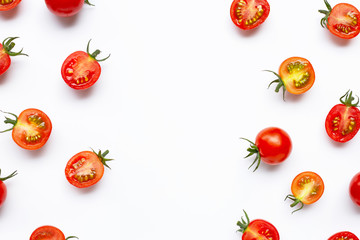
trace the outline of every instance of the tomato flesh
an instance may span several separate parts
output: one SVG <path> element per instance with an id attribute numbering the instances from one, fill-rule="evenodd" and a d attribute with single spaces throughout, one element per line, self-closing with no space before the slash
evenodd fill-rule
<path id="1" fill-rule="evenodd" d="M 264 220 L 258 219 L 251 221 L 250 223 L 244 232 L 242 236 L 242 240 L 260 240 L 258 239 L 267 240 L 277 240 L 280 238 L 277 229 L 270 223 Z"/>
<path id="2" fill-rule="evenodd" d="M 16 7 L 21 1 L 22 0 L 0 0 L 0 11 L 5 11 L 10 10 Z"/>
<path id="3" fill-rule="evenodd" d="M 280 65 L 279 70 L 279 75 L 284 84 L 286 90 L 293 94 L 301 94 L 309 90 L 313 86 L 315 79 L 315 73 L 313 68 L 311 64 L 307 59 L 300 57 L 292 57 L 287 59 Z"/>
<path id="4" fill-rule="evenodd" d="M 355 204 L 359 206 L 360 206 L 360 172 L 353 177 L 350 183 L 349 190 L 350 197 Z"/>
<path id="5" fill-rule="evenodd" d="M 88 187 L 93 185 L 97 183 L 102 177 L 104 173 L 104 166 L 97 155 L 93 152 L 89 151 L 83 151 L 73 156 L 68 162 L 65 169 L 65 173 L 66 177 L 70 184 L 74 185 L 75 187 L 82 188 Z"/>
<path id="6" fill-rule="evenodd" d="M 354 38 L 359 34 L 360 30 L 360 21 L 359 23 L 360 14 L 357 8 L 352 5 L 345 3 L 340 3 L 335 5 L 332 10 L 328 19 L 328 27 L 330 32 L 336 36 L 346 39 Z"/>
<path id="7" fill-rule="evenodd" d="M 99 63 L 85 52 L 81 51 L 77 51 L 68 56 L 64 62 L 62 66 L 61 73 L 63 79 L 67 85 L 74 89 L 85 89 L 90 87 L 98 80 L 101 73 L 101 68 Z"/>
<path id="8" fill-rule="evenodd" d="M 337 104 L 331 109 L 326 118 L 325 125 L 326 131 L 330 138 L 338 142 L 346 142 L 350 140 L 355 136 L 358 131 L 360 127 L 360 111 L 357 107 L 347 106 L 343 104 Z"/>
<path id="9" fill-rule="evenodd" d="M 45 0 L 46 5 L 49 10 L 54 14 L 61 17 L 67 17 L 72 16 L 78 13 L 81 9 L 84 3 L 84 0 Z"/>
<path id="10" fill-rule="evenodd" d="M 344 232 L 340 232 L 335 234 L 331 236 L 328 240 L 359 240 L 359 239 L 356 235 L 352 233 L 347 231 L 342 231 Z"/>
<path id="11" fill-rule="evenodd" d="M 3 46 L 0 42 L 0 75 L 7 71 L 11 64 L 11 60 L 9 55 L 8 55 L 3 47 Z"/>
<path id="12" fill-rule="evenodd" d="M 307 204 L 311 204 L 319 200 L 322 195 L 324 191 L 324 183 L 321 177 L 317 174 L 313 172 L 303 172 L 297 175 L 294 179 L 291 186 L 291 190 L 296 199 L 300 200 L 302 203 Z"/>
<path id="13" fill-rule="evenodd" d="M 230 11 L 231 18 L 234 24 L 238 27 L 244 30 L 252 29 L 258 26 L 264 22 L 269 15 L 270 9 L 269 3 L 265 0 L 234 0 L 231 6 Z"/>
<path id="14" fill-rule="evenodd" d="M 30 239 L 31 240 L 65 240 L 65 236 L 60 229 L 57 228 L 52 226 L 42 226 L 38 228 L 31 234 Z"/>
<path id="15" fill-rule="evenodd" d="M 16 144 L 25 149 L 31 150 L 35 150 L 40 148 L 46 143 L 50 136 L 52 129 L 52 124 L 48 116 L 43 112 L 37 109 L 27 109 L 20 113 L 16 124 L 13 129 L 12 133 L 12 137 Z"/>

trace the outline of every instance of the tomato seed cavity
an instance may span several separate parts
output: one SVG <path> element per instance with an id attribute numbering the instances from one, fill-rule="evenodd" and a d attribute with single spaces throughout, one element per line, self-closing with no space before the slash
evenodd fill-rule
<path id="1" fill-rule="evenodd" d="M 1 5 L 7 5 L 12 3 L 14 1 L 12 0 L 1 0 Z"/>
<path id="2" fill-rule="evenodd" d="M 34 115 L 32 115 L 28 117 L 28 121 L 31 123 L 33 123 L 38 127 L 42 129 L 45 127 L 45 123 L 40 116 Z"/>

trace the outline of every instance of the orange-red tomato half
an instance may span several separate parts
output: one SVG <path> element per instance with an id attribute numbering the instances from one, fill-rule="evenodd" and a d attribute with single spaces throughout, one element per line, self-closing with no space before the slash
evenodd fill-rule
<path id="1" fill-rule="evenodd" d="M 65 236 L 61 230 L 53 226 L 42 226 L 33 231 L 33 232 L 30 237 L 30 240 L 65 240 Z"/>
<path id="2" fill-rule="evenodd" d="M 0 0 L 0 11 L 5 11 L 10 10 L 16 7 L 21 1 L 22 0 Z"/>

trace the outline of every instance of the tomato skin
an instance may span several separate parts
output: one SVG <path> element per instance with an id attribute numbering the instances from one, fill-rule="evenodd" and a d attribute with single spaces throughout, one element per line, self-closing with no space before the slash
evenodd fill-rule
<path id="1" fill-rule="evenodd" d="M 16 7 L 21 1 L 22 0 L 13 0 L 11 3 L 7 4 L 1 4 L 0 2 L 0 11 L 7 11 L 12 9 Z"/>
<path id="2" fill-rule="evenodd" d="M 65 236 L 61 230 L 53 226 L 45 225 L 47 226 L 42 226 L 33 231 L 33 232 L 30 237 L 30 240 L 65 240 Z"/>
<path id="3" fill-rule="evenodd" d="M 244 232 L 242 236 L 242 240 L 256 240 L 260 239 L 279 240 L 280 238 L 279 234 L 277 230 L 274 225 L 273 225 L 269 222 L 261 219 L 258 219 L 251 221 L 247 228 Z"/>
<path id="4" fill-rule="evenodd" d="M 331 33 L 336 36 L 345 39 L 350 39 L 355 37 L 359 34 L 360 30 L 360 21 L 356 20 L 356 24 L 354 24 L 354 20 L 360 18 L 360 13 L 357 8 L 350 4 L 344 3 L 340 3 L 336 5 L 335 5 L 332 10 L 328 19 L 328 28 Z M 349 18 L 350 23 L 343 22 L 339 22 L 340 20 L 338 19 L 342 19 L 344 18 Z M 347 33 L 342 30 L 341 31 L 341 26 L 346 27 L 349 29 L 348 33 Z M 354 19 L 350 19 L 350 18 L 347 13 L 351 13 Z M 340 29 L 336 28 L 340 25 Z"/>
<path id="5" fill-rule="evenodd" d="M 344 232 L 339 232 L 331 236 L 328 240 L 359 240 L 359 239 L 356 235 L 352 233 L 347 231 L 342 231 Z"/>
<path id="6" fill-rule="evenodd" d="M 86 89 L 92 86 L 99 79 L 101 72 L 101 67 L 99 63 L 87 53 L 82 51 L 78 51 L 69 55 L 65 60 L 62 66 L 61 70 L 61 74 L 63 79 L 67 85 L 74 89 L 78 90 L 82 89 Z"/>
<path id="7" fill-rule="evenodd" d="M 231 19 L 236 26 L 243 30 L 247 30 L 255 28 L 262 24 L 267 18 L 270 12 L 270 6 L 267 0 L 234 0 L 231 5 L 230 9 L 230 13 Z"/>
<path id="8" fill-rule="evenodd" d="M 259 132 L 256 138 L 255 144 L 259 150 L 259 153 L 262 161 L 266 163 L 271 165 L 275 165 L 279 164 L 285 160 L 290 154 L 292 150 L 292 143 L 289 135 L 283 130 L 279 128 L 275 127 L 266 128 Z"/>
<path id="9" fill-rule="evenodd" d="M 11 64 L 11 59 L 9 55 L 8 55 L 3 47 L 3 46 L 0 42 L 0 75 L 1 75 L 5 72 L 7 71 Z"/>
<path id="10" fill-rule="evenodd" d="M 349 186 L 349 192 L 351 200 L 357 205 L 360 206 L 360 172 L 356 174 L 352 179 Z"/>
<path id="11" fill-rule="evenodd" d="M 84 0 L 45 0 L 45 2 L 47 7 L 50 11 L 51 12 L 57 16 L 62 17 L 68 17 L 72 16 L 76 14 L 80 11 L 84 4 Z"/>
<path id="12" fill-rule="evenodd" d="M 0 207 L 2 206 L 6 199 L 7 195 L 7 190 L 6 186 L 3 181 L 0 181 Z"/>

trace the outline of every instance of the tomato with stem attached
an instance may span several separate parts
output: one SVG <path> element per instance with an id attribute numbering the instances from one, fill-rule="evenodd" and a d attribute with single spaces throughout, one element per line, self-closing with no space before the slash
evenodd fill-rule
<path id="1" fill-rule="evenodd" d="M 15 56 L 22 55 L 29 56 L 26 54 L 22 53 L 23 49 L 22 49 L 18 52 L 12 52 L 13 47 L 14 49 L 15 44 L 13 41 L 19 37 L 8 37 L 3 40 L 2 44 L 0 44 L 0 75 L 1 75 L 8 70 L 11 64 L 11 60 L 10 56 Z"/>
<path id="2" fill-rule="evenodd" d="M 268 127 L 259 132 L 256 137 L 255 143 L 245 138 L 240 138 L 247 141 L 250 143 L 250 147 L 247 150 L 249 153 L 245 158 L 252 156 L 253 154 L 257 154 L 256 155 L 255 159 L 249 168 L 251 168 L 256 162 L 255 172 L 259 166 L 261 161 L 267 164 L 272 165 L 276 165 L 281 163 L 287 159 L 291 152 L 292 148 L 292 142 L 290 136 L 283 130 L 279 128 L 275 127 Z"/>
<path id="3" fill-rule="evenodd" d="M 344 232 L 339 232 L 331 236 L 328 240 L 359 240 L 359 239 L 356 235 L 352 233 L 347 231 L 342 231 Z"/>
<path id="4" fill-rule="evenodd" d="M 83 188 L 91 186 L 97 183 L 103 177 L 104 171 L 104 166 L 110 169 L 106 162 L 114 159 L 109 159 L 105 158 L 109 151 L 107 150 L 102 153 L 100 149 L 98 153 L 94 151 L 83 151 L 78 153 L 71 158 L 68 162 L 65 169 L 65 175 L 68 182 L 74 186 L 79 188 Z"/>
<path id="5" fill-rule="evenodd" d="M 274 92 L 278 92 L 282 87 L 283 93 L 283 99 L 285 99 L 285 91 L 286 91 L 292 94 L 298 95 L 307 92 L 313 85 L 315 81 L 315 72 L 313 67 L 309 60 L 301 57 L 290 57 L 282 62 L 279 68 L 279 73 L 269 70 L 264 70 L 273 73 L 278 78 L 269 83 L 268 89 L 272 84 L 276 83 L 277 85 Z"/>
<path id="6" fill-rule="evenodd" d="M 0 0 L 0 11 L 7 11 L 12 9 L 16 7 L 21 1 L 22 0 Z"/>
<path id="7" fill-rule="evenodd" d="M 360 172 L 356 174 L 352 179 L 349 186 L 349 191 L 350 197 L 355 204 L 359 206 L 360 206 Z"/>
<path id="8" fill-rule="evenodd" d="M 338 37 L 345 39 L 350 39 L 355 37 L 359 34 L 360 30 L 360 23 L 359 19 L 360 17 L 360 13 L 357 8 L 350 4 L 346 3 L 340 3 L 336 5 L 332 8 L 328 1 L 324 0 L 327 10 L 319 10 L 320 13 L 325 14 L 320 23 L 323 28 L 327 28 L 332 34 Z"/>
<path id="9" fill-rule="evenodd" d="M 320 199 L 324 191 L 324 183 L 321 177 L 317 173 L 309 171 L 307 171 L 299 174 L 295 177 L 291 185 L 291 190 L 292 194 L 287 195 L 285 199 L 289 199 L 295 201 L 289 206 L 294 207 L 300 203 L 301 207 L 297 209 L 292 212 L 293 213 L 302 209 L 305 203 L 307 205 L 314 203 Z"/>
<path id="10" fill-rule="evenodd" d="M 69 17 L 74 15 L 78 13 L 82 8 L 85 2 L 87 5 L 95 6 L 92 4 L 87 0 L 45 0 L 46 5 L 47 7 L 50 11 L 51 12 L 57 16 L 62 17 Z"/>
<path id="11" fill-rule="evenodd" d="M 270 10 L 270 6 L 267 0 L 234 0 L 231 5 L 230 12 L 231 19 L 235 25 L 241 29 L 246 30 L 252 29 L 257 27 L 264 22 L 267 18 L 269 14 Z"/>
<path id="12" fill-rule="evenodd" d="M 65 237 L 64 233 L 59 229 L 53 226 L 47 225 L 43 226 L 42 226 L 34 230 L 30 237 L 30 240 L 67 240 L 73 238 L 77 238 L 78 240 L 78 237 L 74 236 L 70 236 L 66 238 Z"/>
<path id="13" fill-rule="evenodd" d="M 40 148 L 45 145 L 49 138 L 52 130 L 52 124 L 49 117 L 45 113 L 37 109 L 31 108 L 25 110 L 21 112 L 19 116 L 8 112 L 3 112 L 11 115 L 15 118 L 13 119 L 6 117 L 4 121 L 7 124 L 12 124 L 13 126 L 9 129 L 0 132 L 1 133 L 9 131 L 12 131 L 12 137 L 15 143 L 19 146 L 25 149 L 30 150 L 35 150 Z"/>
<path id="14" fill-rule="evenodd" d="M 279 234 L 277 230 L 274 225 L 267 221 L 260 219 L 258 219 L 250 221 L 250 220 L 246 212 L 243 210 L 245 214 L 246 220 L 247 221 L 245 221 L 242 216 L 241 221 L 237 221 L 237 226 L 241 228 L 238 231 L 243 233 L 242 238 L 242 240 L 253 240 L 257 239 L 268 240 L 279 240 L 280 238 Z"/>
<path id="15" fill-rule="evenodd" d="M 96 50 L 91 55 L 89 51 L 89 46 L 91 38 L 88 43 L 86 52 L 82 51 L 77 51 L 69 55 L 65 60 L 62 66 L 61 70 L 61 74 L 63 79 L 67 85 L 74 89 L 78 90 L 82 89 L 86 89 L 92 86 L 99 79 L 101 72 L 101 67 L 99 62 L 104 61 L 110 57 L 110 53 L 106 58 L 102 59 L 96 59 L 97 55 L 100 54 L 100 50 Z"/>
<path id="16" fill-rule="evenodd" d="M 341 104 L 335 105 L 329 112 L 326 118 L 325 123 L 325 128 L 328 135 L 334 141 L 343 143 L 348 141 L 352 139 L 357 133 L 360 127 L 360 110 L 358 109 L 359 97 L 355 103 L 352 102 L 356 99 L 352 96 L 352 91 L 348 90 L 340 99 Z"/>
<path id="17" fill-rule="evenodd" d="M 4 185 L 4 181 L 15 176 L 16 174 L 17 176 L 17 171 L 15 171 L 9 175 L 5 177 L 0 177 L 0 207 L 2 206 L 6 199 L 7 195 L 7 189 L 5 183 Z M 0 170 L 0 176 L 1 174 L 1 168 Z"/>

